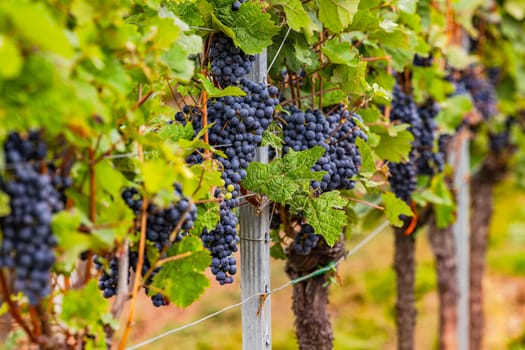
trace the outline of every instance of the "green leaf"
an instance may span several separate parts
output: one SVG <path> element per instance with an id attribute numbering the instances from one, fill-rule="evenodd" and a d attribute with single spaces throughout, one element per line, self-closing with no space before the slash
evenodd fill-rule
<path id="1" fill-rule="evenodd" d="M 60 316 L 61 321 L 73 331 L 80 331 L 85 329 L 94 330 L 99 330 L 103 327 L 102 322 L 102 315 L 106 314 L 110 306 L 108 300 L 104 298 L 98 289 L 96 280 L 92 279 L 81 289 L 71 289 L 63 296 L 62 309 Z"/>
<path id="2" fill-rule="evenodd" d="M 448 186 L 447 186 L 444 174 L 439 174 L 432 179 L 430 188 L 433 193 L 440 201 L 434 203 L 434 211 L 436 219 L 436 225 L 440 228 L 446 228 L 455 221 L 456 217 L 456 204 L 452 193 Z"/>
<path id="3" fill-rule="evenodd" d="M 241 88 L 234 86 L 228 86 L 223 89 L 216 88 L 212 82 L 207 78 L 201 76 L 200 81 L 209 98 L 216 98 L 228 96 L 246 96 L 246 94 Z"/>
<path id="4" fill-rule="evenodd" d="M 3 217 L 9 215 L 11 211 L 10 206 L 10 197 L 5 192 L 1 191 L 0 192 L 0 217 Z"/>
<path id="5" fill-rule="evenodd" d="M 286 17 L 288 25 L 295 31 L 299 31 L 303 28 L 309 27 L 311 22 L 310 18 L 305 10 L 302 5 L 300 0 L 274 0 L 273 4 L 282 6 L 284 10 Z"/>
<path id="6" fill-rule="evenodd" d="M 282 158 L 277 159 L 268 164 L 253 162 L 248 166 L 247 175 L 243 182 L 243 186 L 249 190 L 267 195 L 272 200 L 279 203 L 284 203 L 290 200 L 298 192 L 305 192 L 309 187 L 311 181 L 317 180 L 320 181 L 326 172 L 312 172 L 311 168 L 324 153 L 325 151 L 322 147 L 318 146 L 304 151 L 296 152 L 292 150 Z"/>
<path id="7" fill-rule="evenodd" d="M 367 61 L 359 61 L 357 66 L 341 65 L 337 65 L 332 75 L 331 82 L 336 84 L 340 84 L 346 93 L 358 95 L 364 94 L 370 87 L 366 80 L 367 66 Z"/>
<path id="8" fill-rule="evenodd" d="M 374 161 L 373 152 L 369 144 L 361 138 L 357 138 L 355 142 L 358 148 L 361 155 L 361 168 L 359 172 L 362 176 L 369 177 L 373 175 L 376 171 L 376 166 Z"/>
<path id="9" fill-rule="evenodd" d="M 335 32 L 342 32 L 347 26 L 351 24 L 353 16 L 357 13 L 360 0 L 319 0 L 319 18 L 327 28 Z"/>
<path id="10" fill-rule="evenodd" d="M 454 134 L 456 129 L 461 123 L 465 115 L 469 112 L 473 110 L 473 102 L 469 94 L 464 94 L 462 95 L 456 95 L 449 98 L 441 104 L 441 108 L 439 113 L 436 117 L 436 122 L 439 126 L 442 133 L 449 133 Z"/>
<path id="11" fill-rule="evenodd" d="M 173 170 L 166 162 L 159 159 L 153 159 L 145 162 L 146 163 L 141 164 L 141 168 L 144 182 L 144 186 L 148 193 L 153 194 L 163 191 L 172 192 L 173 190 L 173 184 L 177 178 L 177 174 Z"/>
<path id="12" fill-rule="evenodd" d="M 94 170 L 96 182 L 96 188 L 101 189 L 115 197 L 119 197 L 122 189 L 126 183 L 126 180 L 121 172 L 115 168 L 111 161 L 107 159 L 104 159 L 96 163 Z"/>
<path id="13" fill-rule="evenodd" d="M 379 144 L 374 148 L 375 153 L 382 159 L 394 162 L 401 162 L 408 159 L 408 155 L 412 147 L 411 143 L 414 139 L 413 134 L 406 130 L 396 131 L 396 127 L 389 130 L 384 128 L 371 128 L 371 130 L 380 136 Z"/>
<path id="14" fill-rule="evenodd" d="M 331 192 L 326 192 L 317 197 L 308 198 L 304 204 L 304 215 L 306 222 L 314 228 L 316 234 L 319 234 L 323 236 L 329 246 L 333 246 L 339 239 L 344 227 L 347 223 L 347 216 L 344 209 L 348 201 L 341 197 L 339 191 L 329 191 Z"/>
<path id="15" fill-rule="evenodd" d="M 352 66 L 357 66 L 359 59 L 359 53 L 356 47 L 351 46 L 349 42 L 339 42 L 338 39 L 333 39 L 328 41 L 324 44 L 322 48 L 322 52 L 329 58 L 332 63 L 338 64 L 342 64 Z"/>
<path id="16" fill-rule="evenodd" d="M 5 13 L 10 19 L 21 35 L 30 42 L 44 49 L 68 58 L 72 56 L 74 52 L 71 43 L 67 37 L 64 30 L 55 20 L 48 9 L 44 4 L 20 0 L 2 1 L 0 4 L 0 13 Z"/>
<path id="17" fill-rule="evenodd" d="M 219 29 L 232 38 L 235 45 L 240 47 L 246 54 L 256 54 L 262 52 L 262 50 L 272 44 L 272 37 L 278 33 L 279 27 L 274 24 L 269 14 L 262 10 L 261 3 L 252 1 L 244 3 L 238 11 L 231 11 L 232 0 L 209 0 L 215 10 L 212 16 L 212 21 Z"/>
<path id="18" fill-rule="evenodd" d="M 93 247 L 91 244 L 92 239 L 89 235 L 81 233 L 78 230 L 82 222 L 87 220 L 83 217 L 80 211 L 73 209 L 67 211 L 63 211 L 54 215 L 51 224 L 52 231 L 58 242 L 59 252 L 61 253 L 58 260 L 66 264 L 75 264 L 78 260 L 80 253 Z"/>
<path id="19" fill-rule="evenodd" d="M 224 182 L 221 172 L 217 170 L 216 166 L 214 166 L 215 163 L 211 160 L 207 160 L 202 163 L 193 165 L 190 169 L 195 176 L 192 179 L 189 190 L 193 193 L 192 197 L 196 200 L 202 199 L 206 198 L 207 194 L 212 192 L 212 188 L 217 187 L 223 186 Z M 184 185 L 188 186 L 188 182 Z"/>
<path id="20" fill-rule="evenodd" d="M 175 258 L 180 256 L 179 259 L 166 262 L 162 265 L 162 269 L 157 273 L 153 279 L 152 286 L 150 293 L 155 294 L 160 290 L 171 302 L 180 307 L 185 307 L 196 301 L 209 285 L 209 281 L 202 272 L 210 265 L 211 261 L 209 253 L 203 249 L 201 240 L 197 237 L 188 236 L 181 241 L 173 245 L 168 251 L 167 256 Z"/>
<path id="21" fill-rule="evenodd" d="M 447 47 L 446 55 L 447 57 L 447 61 L 453 68 L 460 69 L 464 69 L 468 67 L 473 61 L 472 56 L 471 58 L 465 48 L 455 45 L 451 45 Z"/>
<path id="22" fill-rule="evenodd" d="M 197 205 L 197 219 L 195 222 L 191 232 L 196 235 L 200 235 L 205 228 L 209 231 L 215 228 L 220 219 L 219 214 L 219 209 L 216 203 L 206 203 Z"/>
<path id="23" fill-rule="evenodd" d="M 403 221 L 399 217 L 400 215 L 413 216 L 412 210 L 410 208 L 404 201 L 398 198 L 391 192 L 383 193 L 383 203 L 385 208 L 384 212 L 391 225 L 398 227 L 403 227 Z"/>
<path id="24" fill-rule="evenodd" d="M 158 134 L 162 139 L 167 139 L 171 141 L 176 142 L 180 140 L 180 139 L 189 140 L 193 139 L 194 132 L 191 122 L 184 125 L 180 123 L 174 122 L 173 123 L 164 125 L 159 131 Z"/>
<path id="25" fill-rule="evenodd" d="M 193 62 L 189 60 L 187 52 L 182 49 L 178 44 L 174 44 L 162 55 L 161 59 L 170 69 L 172 73 L 172 78 L 182 81 L 187 82 L 192 78 L 195 66 Z"/>
<path id="26" fill-rule="evenodd" d="M 515 20 L 522 21 L 525 17 L 525 1 L 523 0 L 508 0 L 504 2 L 504 7 L 508 14 L 512 16 Z"/>
<path id="27" fill-rule="evenodd" d="M 0 34 L 0 76 L 4 78 L 9 79 L 17 76 L 22 68 L 23 63 L 23 59 L 14 41 L 8 37 L 4 35 Z"/>

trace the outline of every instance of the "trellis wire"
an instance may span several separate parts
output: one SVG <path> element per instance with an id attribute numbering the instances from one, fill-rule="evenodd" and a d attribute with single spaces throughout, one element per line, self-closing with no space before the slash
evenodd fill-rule
<path id="1" fill-rule="evenodd" d="M 332 262 L 327 265 L 316 270 L 306 275 L 293 280 L 288 281 L 280 286 L 273 289 L 266 293 L 259 293 L 251 295 L 240 302 L 230 305 L 226 307 L 201 318 L 195 321 L 165 332 L 159 335 L 127 348 L 125 350 L 134 350 L 150 344 L 158 340 L 167 336 L 192 327 L 232 309 L 236 308 L 256 298 L 264 298 L 270 295 L 283 290 L 293 285 L 309 279 L 314 278 L 327 272 L 332 271 L 345 259 L 355 254 L 387 227 L 389 226 L 389 222 L 385 220 L 340 259 Z"/>

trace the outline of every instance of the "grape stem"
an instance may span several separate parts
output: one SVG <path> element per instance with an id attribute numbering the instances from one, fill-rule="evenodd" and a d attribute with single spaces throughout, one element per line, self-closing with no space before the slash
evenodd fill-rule
<path id="1" fill-rule="evenodd" d="M 40 342 L 27 325 L 21 315 L 15 303 L 11 299 L 8 288 L 6 280 L 4 274 L 2 270 L 0 270 L 0 288 L 5 301 L 7 304 L 9 312 L 26 333 L 32 342 L 39 344 Z"/>
<path id="2" fill-rule="evenodd" d="M 384 211 L 384 207 L 375 204 L 364 200 L 358 199 L 353 197 L 343 196 L 343 198 L 362 204 L 366 205 L 379 210 Z"/>

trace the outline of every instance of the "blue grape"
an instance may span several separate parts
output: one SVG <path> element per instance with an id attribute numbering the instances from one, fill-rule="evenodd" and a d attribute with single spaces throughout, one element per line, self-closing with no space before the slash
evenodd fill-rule
<path id="1" fill-rule="evenodd" d="M 49 282 L 51 269 L 55 260 L 53 249 L 57 243 L 56 239 L 51 230 L 51 220 L 53 214 L 63 209 L 63 196 L 54 185 L 60 182 L 61 187 L 69 185 L 69 181 L 54 178 L 59 175 L 55 168 L 49 167 L 45 162 L 47 155 L 47 146 L 41 138 L 41 131 L 31 131 L 26 138 L 15 132 L 9 134 L 4 144 L 4 150 L 8 170 L 4 177 L 0 177 L 0 190 L 9 195 L 10 214 L 0 218 L 0 225 L 2 236 L 0 250 L 0 267 L 14 268 L 14 285 L 15 289 L 24 293 L 28 297 L 30 305 L 35 305 L 44 297 L 50 294 L 51 290 Z M 43 166 L 49 171 L 46 175 L 40 172 Z"/>

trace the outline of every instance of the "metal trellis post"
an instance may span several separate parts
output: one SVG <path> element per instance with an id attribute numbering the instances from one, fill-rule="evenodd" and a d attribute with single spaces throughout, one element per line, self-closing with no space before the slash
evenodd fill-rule
<path id="1" fill-rule="evenodd" d="M 457 217 L 456 221 L 453 225 L 453 231 L 456 249 L 457 268 L 458 296 L 457 313 L 458 317 L 457 330 L 457 342 L 459 350 L 469 350 L 469 272 L 470 236 L 470 185 L 469 178 L 470 172 L 469 167 L 470 163 L 469 150 L 469 139 L 466 131 L 461 131 L 457 135 L 449 161 L 455 167 L 454 180 L 454 187 L 456 191 L 457 211 Z"/>
<path id="2" fill-rule="evenodd" d="M 269 236 L 270 230 L 270 221 L 269 207 L 265 208 L 257 215 L 255 206 L 248 204 L 241 207 L 240 212 L 241 262 L 241 296 L 242 300 L 259 293 L 266 293 L 270 291 L 270 240 Z M 268 294 L 265 298 L 255 298 L 242 305 L 242 328 L 243 350 L 267 350 L 272 348 L 271 341 L 271 298 Z M 253 81 L 266 83 L 267 56 L 266 50 L 261 54 L 257 55 L 254 67 L 254 71 L 251 77 Z M 268 163 L 268 151 L 267 147 L 258 148 L 254 161 Z"/>

